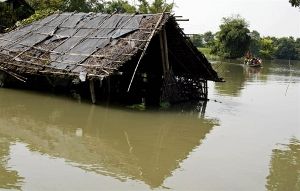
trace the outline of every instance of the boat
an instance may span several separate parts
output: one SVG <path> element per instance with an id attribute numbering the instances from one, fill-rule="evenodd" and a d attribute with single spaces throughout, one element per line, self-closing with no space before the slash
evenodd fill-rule
<path id="1" fill-rule="evenodd" d="M 244 61 L 244 64 L 251 67 L 262 67 L 262 60 L 258 58 L 252 57 L 254 58 L 251 58 L 247 59 L 247 57 Z"/>

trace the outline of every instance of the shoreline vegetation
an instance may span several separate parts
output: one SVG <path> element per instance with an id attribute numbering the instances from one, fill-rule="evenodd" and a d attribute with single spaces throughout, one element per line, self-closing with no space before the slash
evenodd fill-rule
<path id="1" fill-rule="evenodd" d="M 261 58 L 265 60 L 279 59 L 292 60 L 300 60 L 300 38 L 288 37 L 273 37 L 269 36 L 265 37 L 261 37 L 260 33 L 254 30 L 252 31 L 249 30 L 249 23 L 243 18 L 239 15 L 231 15 L 233 16 L 223 18 L 218 32 L 214 33 L 210 31 L 203 34 L 193 34 L 189 35 L 190 38 L 194 45 L 210 59 L 238 59 L 242 58 L 246 55 Z"/>
<path id="2" fill-rule="evenodd" d="M 227 59 L 211 53 L 211 49 L 210 48 L 202 47 L 198 47 L 198 50 L 205 55 L 205 57 L 210 61 L 214 61 L 212 62 L 219 61 L 228 61 L 232 60 L 241 61 L 241 64 L 244 60 L 244 57 L 237 58 L 231 59 Z M 272 58 L 270 59 L 264 59 L 262 60 L 273 61 L 279 60 L 290 61 L 300 61 L 300 59 L 282 59 Z"/>

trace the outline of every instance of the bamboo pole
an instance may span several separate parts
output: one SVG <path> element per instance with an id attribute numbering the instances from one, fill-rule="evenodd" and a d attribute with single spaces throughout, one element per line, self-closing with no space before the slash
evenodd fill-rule
<path id="1" fill-rule="evenodd" d="M 141 61 L 145 54 L 147 49 L 148 49 L 148 47 L 156 31 L 156 30 L 159 26 L 161 22 L 163 17 L 164 17 L 164 12 L 163 12 L 160 17 L 158 21 L 155 26 L 155 27 L 147 41 L 147 42 L 139 59 L 136 66 L 134 71 L 129 85 L 127 91 L 128 92 L 130 91 L 132 83 L 135 77 L 136 73 Z"/>

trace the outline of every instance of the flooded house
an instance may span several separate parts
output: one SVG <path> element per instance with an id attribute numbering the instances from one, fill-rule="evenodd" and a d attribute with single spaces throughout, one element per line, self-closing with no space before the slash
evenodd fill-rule
<path id="1" fill-rule="evenodd" d="M 221 81 L 219 77 L 203 54 L 194 46 L 177 23 L 175 16 L 169 13 L 153 14 L 121 14 L 115 13 L 111 14 L 93 13 L 62 13 L 58 12 L 43 19 L 0 36 L 0 85 L 6 87 L 35 88 L 45 90 L 59 89 L 65 91 L 74 91 L 81 96 L 90 97 L 93 103 L 106 99 L 117 101 L 123 103 L 144 103 L 148 105 L 158 105 L 162 102 L 176 103 L 191 100 L 207 99 L 207 81 Z"/>

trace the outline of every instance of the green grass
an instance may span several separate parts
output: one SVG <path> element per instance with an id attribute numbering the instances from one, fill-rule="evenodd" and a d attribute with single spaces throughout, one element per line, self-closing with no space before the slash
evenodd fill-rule
<path id="1" fill-rule="evenodd" d="M 216 55 L 210 53 L 211 51 L 211 49 L 210 48 L 202 47 L 197 49 L 204 54 L 208 60 L 220 60 L 220 57 Z"/>

